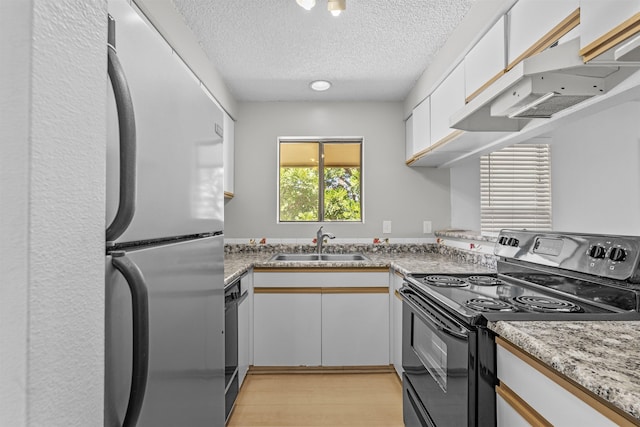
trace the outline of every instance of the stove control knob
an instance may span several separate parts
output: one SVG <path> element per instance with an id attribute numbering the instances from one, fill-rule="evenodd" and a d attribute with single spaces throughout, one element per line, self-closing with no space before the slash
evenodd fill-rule
<path id="1" fill-rule="evenodd" d="M 605 257 L 606 251 L 605 247 L 599 245 L 595 245 L 590 248 L 589 252 L 589 256 L 593 258 L 600 259 L 606 258 Z"/>
<path id="2" fill-rule="evenodd" d="M 613 247 L 615 248 L 611 248 L 609 255 L 609 259 L 615 262 L 624 261 L 627 255 L 626 251 L 624 249 L 617 247 Z"/>
<path id="3" fill-rule="evenodd" d="M 506 243 L 507 243 L 507 245 L 514 247 L 518 247 L 519 245 L 519 240 L 515 238 L 509 238 Z"/>

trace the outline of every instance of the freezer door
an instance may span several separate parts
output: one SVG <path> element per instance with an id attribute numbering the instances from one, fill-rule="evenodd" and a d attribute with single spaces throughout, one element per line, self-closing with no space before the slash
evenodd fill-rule
<path id="1" fill-rule="evenodd" d="M 135 214 L 129 227 L 115 242 L 120 243 L 218 231 L 223 230 L 223 155 L 222 138 L 223 114 L 201 87 L 199 82 L 159 34 L 144 21 L 125 0 L 109 0 L 109 12 L 115 20 L 115 48 L 130 90 L 134 111 L 137 147 L 137 188 Z M 120 157 L 117 113 L 112 88 L 108 87 L 107 205 L 106 225 L 110 225 L 118 206 Z"/>
<path id="2" fill-rule="evenodd" d="M 212 426 L 223 426 L 225 418 L 224 351 L 224 318 L 223 237 L 218 236 L 127 252 L 125 256 L 138 266 L 146 282 L 149 300 L 149 366 L 146 390 L 137 427 Z M 110 255 L 106 260 L 105 427 L 121 427 L 127 407 L 131 382 L 132 356 L 132 325 L 131 294 L 122 274 L 113 267 Z"/>

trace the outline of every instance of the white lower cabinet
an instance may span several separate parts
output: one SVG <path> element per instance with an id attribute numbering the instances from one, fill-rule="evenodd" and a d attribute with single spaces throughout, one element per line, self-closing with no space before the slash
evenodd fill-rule
<path id="1" fill-rule="evenodd" d="M 260 293 L 256 292 L 254 296 L 254 366 L 321 366 L 321 295 L 317 293 Z"/>
<path id="2" fill-rule="evenodd" d="M 497 339 L 497 373 L 500 383 L 497 389 L 497 427 L 509 427 L 523 425 L 600 427 L 621 425 L 614 420 L 624 421 L 617 413 L 603 404 L 591 393 L 572 384 L 541 362 L 504 340 Z"/>
<path id="3" fill-rule="evenodd" d="M 390 274 L 390 287 L 391 325 L 391 361 L 399 377 L 402 377 L 403 370 L 402 365 L 402 301 L 398 293 L 403 283 L 403 275 L 391 269 Z"/>
<path id="4" fill-rule="evenodd" d="M 322 366 L 330 366 L 389 365 L 389 324 L 388 293 L 384 293 L 348 293 L 322 294 Z"/>
<path id="5" fill-rule="evenodd" d="M 271 272 L 266 269 L 254 273 L 254 366 L 345 366 L 390 365 L 388 271 L 363 271 L 357 272 L 333 271 L 303 272 L 299 271 L 285 272 Z"/>
<path id="6" fill-rule="evenodd" d="M 250 357 L 251 353 L 251 318 L 253 294 L 251 280 L 252 282 L 252 274 L 250 273 L 242 277 L 240 285 L 241 289 L 241 295 L 244 295 L 241 300 L 238 306 L 238 368 L 239 386 L 241 386 L 248 371 L 251 361 Z"/>
<path id="7" fill-rule="evenodd" d="M 512 405 L 499 395 L 496 398 L 496 410 L 497 424 L 498 426 L 521 427 L 529 427 L 535 424 L 529 421 L 515 409 Z M 541 426 L 545 424 L 538 422 Z"/>

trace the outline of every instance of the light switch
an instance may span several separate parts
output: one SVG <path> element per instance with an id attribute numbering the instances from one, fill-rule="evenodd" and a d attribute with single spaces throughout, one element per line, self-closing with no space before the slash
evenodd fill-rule
<path id="1" fill-rule="evenodd" d="M 432 232 L 432 225 L 431 221 L 425 221 L 427 220 L 423 221 L 423 232 L 424 234 L 428 234 Z"/>
<path id="2" fill-rule="evenodd" d="M 383 222 L 383 234 L 387 234 L 391 233 L 391 221 L 387 220 L 386 220 L 384 221 Z"/>

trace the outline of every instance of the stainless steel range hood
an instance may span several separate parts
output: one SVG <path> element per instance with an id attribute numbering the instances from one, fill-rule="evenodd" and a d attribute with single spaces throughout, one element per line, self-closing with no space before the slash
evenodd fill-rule
<path id="1" fill-rule="evenodd" d="M 451 117 L 450 124 L 453 128 L 470 131 L 520 131 L 532 118 L 550 118 L 553 114 L 566 109 L 594 96 L 603 94 L 637 70 L 638 64 L 623 63 L 603 64 L 584 63 L 579 53 L 579 38 L 567 42 L 546 50 L 519 63 Z"/>
<path id="2" fill-rule="evenodd" d="M 491 116 L 505 116 L 509 118 L 549 118 L 555 113 L 585 100 L 593 96 L 604 93 L 605 89 L 604 77 L 589 77 L 559 73 L 542 73 L 531 76 L 525 76 L 517 83 L 496 98 L 491 105 L 490 112 Z"/>

